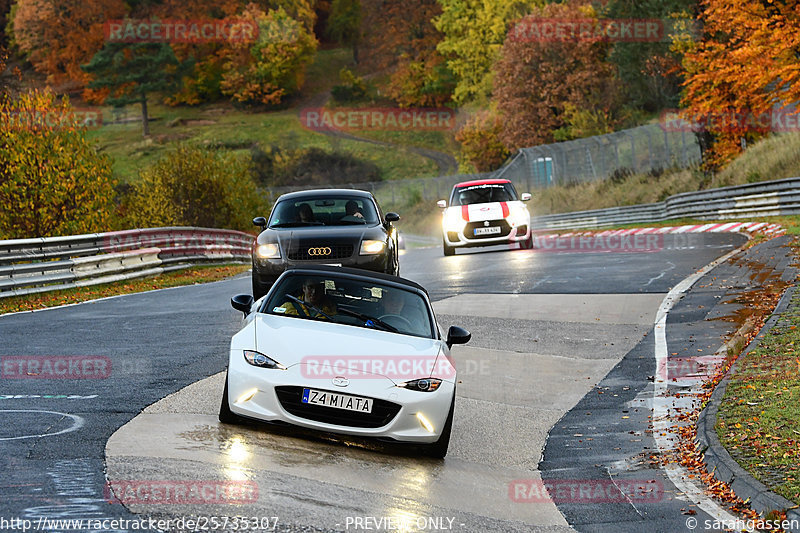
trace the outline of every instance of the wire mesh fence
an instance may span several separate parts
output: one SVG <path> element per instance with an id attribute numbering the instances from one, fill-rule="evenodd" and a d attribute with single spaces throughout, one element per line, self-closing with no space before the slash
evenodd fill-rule
<path id="1" fill-rule="evenodd" d="M 415 204 L 420 201 L 434 201 L 447 198 L 454 184 L 465 181 L 492 177 L 510 179 L 520 192 L 557 185 L 566 185 L 608 179 L 616 174 L 641 173 L 677 168 L 686 168 L 701 161 L 701 151 L 695 135 L 690 131 L 668 131 L 655 123 L 609 134 L 570 141 L 520 149 L 510 162 L 494 172 L 475 174 L 463 174 L 414 179 L 373 182 L 355 182 L 337 186 L 371 191 L 385 208 Z M 272 202 L 283 193 L 310 188 L 306 185 L 267 188 L 267 194 Z"/>
<path id="2" fill-rule="evenodd" d="M 527 189 L 588 182 L 606 179 L 616 174 L 632 174 L 666 170 L 672 168 L 686 168 L 700 161 L 701 151 L 695 135 L 690 131 L 668 131 L 655 123 L 608 134 L 581 139 L 521 149 L 510 163 L 497 171 L 497 176 L 525 183 Z"/>

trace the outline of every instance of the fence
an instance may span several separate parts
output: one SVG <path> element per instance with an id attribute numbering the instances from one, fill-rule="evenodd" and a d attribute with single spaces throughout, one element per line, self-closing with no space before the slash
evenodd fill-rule
<path id="1" fill-rule="evenodd" d="M 700 147 L 694 134 L 686 131 L 668 131 L 655 123 L 599 136 L 521 149 L 510 163 L 497 171 L 497 176 L 525 184 L 527 190 L 555 185 L 562 185 L 607 179 L 616 173 L 643 173 L 673 168 L 686 168 L 700 161 L 701 157 Z"/>
<path id="2" fill-rule="evenodd" d="M 198 263 L 249 262 L 254 236 L 236 231 L 188 227 L 166 227 L 61 237 L 22 239 L 0 241 L 0 298 L 118 281 L 158 274 L 192 266 Z"/>
<path id="3" fill-rule="evenodd" d="M 520 192 L 556 185 L 561 185 L 605 179 L 619 172 L 641 173 L 672 168 L 686 168 L 701 161 L 701 153 L 695 135 L 686 131 L 667 131 L 657 124 L 651 124 L 600 136 L 521 149 L 508 164 L 493 172 L 487 173 L 453 175 L 413 179 L 376 182 L 355 182 L 336 186 L 371 191 L 382 206 L 392 208 L 414 204 L 421 200 L 434 201 L 447 198 L 454 184 L 464 181 L 486 178 L 502 178 L 511 180 Z M 266 188 L 271 202 L 284 193 L 318 187 L 305 185 Z"/>
<path id="4" fill-rule="evenodd" d="M 703 220 L 717 220 L 788 215 L 800 214 L 800 177 L 679 194 L 667 198 L 665 202 L 534 217 L 533 229 L 570 229 L 597 228 L 639 223 L 649 223 L 673 219 L 688 218 Z"/>

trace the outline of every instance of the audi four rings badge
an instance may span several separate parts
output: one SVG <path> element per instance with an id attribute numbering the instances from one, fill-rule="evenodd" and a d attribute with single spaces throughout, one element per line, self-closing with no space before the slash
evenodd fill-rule
<path id="1" fill-rule="evenodd" d="M 329 255 L 333 252 L 330 247 L 317 247 L 313 248 L 309 248 L 307 252 L 309 256 L 325 256 Z"/>

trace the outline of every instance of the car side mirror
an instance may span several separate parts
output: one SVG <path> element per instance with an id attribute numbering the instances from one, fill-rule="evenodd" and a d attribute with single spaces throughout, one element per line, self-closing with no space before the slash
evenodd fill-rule
<path id="1" fill-rule="evenodd" d="M 400 220 L 400 215 L 394 212 L 390 212 L 385 215 L 385 219 L 386 223 L 390 223 L 395 222 Z"/>
<path id="2" fill-rule="evenodd" d="M 266 218 L 264 217 L 255 217 L 253 220 L 253 225 L 258 226 L 263 230 L 266 228 L 267 222 Z"/>
<path id="3" fill-rule="evenodd" d="M 246 317 L 250 312 L 251 308 L 254 302 L 253 296 L 248 294 L 239 294 L 231 297 L 231 306 L 235 309 L 242 312 Z"/>
<path id="4" fill-rule="evenodd" d="M 447 207 L 447 201 L 445 200 L 440 200 L 436 203 L 439 208 L 443 208 L 443 209 Z"/>
<path id="5" fill-rule="evenodd" d="M 521 200 L 524 202 L 530 201 L 532 197 L 530 193 L 522 193 L 521 196 Z"/>
<path id="6" fill-rule="evenodd" d="M 450 326 L 447 336 L 446 344 L 450 347 L 455 344 L 464 344 L 468 342 L 471 338 L 471 333 L 465 329 L 458 326 Z"/>

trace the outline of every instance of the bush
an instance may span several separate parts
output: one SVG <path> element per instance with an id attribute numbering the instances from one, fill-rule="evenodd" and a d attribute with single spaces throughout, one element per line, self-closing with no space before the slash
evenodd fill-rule
<path id="1" fill-rule="evenodd" d="M 141 180 L 135 187 L 126 204 L 129 223 L 135 227 L 152 227 L 181 225 L 234 229 L 245 231 L 252 230 L 252 217 L 267 209 L 260 199 L 252 177 L 250 161 L 246 158 L 223 152 L 211 152 L 187 145 L 181 145 L 161 158 L 151 167 L 141 173 Z"/>
<path id="2" fill-rule="evenodd" d="M 357 77 L 348 69 L 345 67 L 340 70 L 340 79 L 342 83 L 333 87 L 331 91 L 332 96 L 337 102 L 342 103 L 355 102 L 363 100 L 367 95 L 367 86 L 362 77 Z"/>
<path id="3" fill-rule="evenodd" d="M 462 170 L 469 171 L 468 165 L 472 165 L 477 172 L 485 172 L 494 170 L 500 167 L 509 155 L 509 150 L 500 139 L 502 125 L 498 118 L 490 113 L 484 112 L 470 118 L 467 122 L 456 134 L 456 140 L 461 143 L 461 154 Z"/>
<path id="4" fill-rule="evenodd" d="M 380 168 L 372 162 L 363 161 L 351 155 L 333 152 L 327 152 L 319 148 L 288 150 L 273 146 L 265 150 L 256 147 L 251 150 L 253 176 L 261 186 L 310 185 L 348 185 L 346 184 L 381 180 Z"/>
<path id="5" fill-rule="evenodd" d="M 24 238 L 108 231 L 112 222 L 114 187 L 109 157 L 98 153 L 86 136 L 85 128 L 81 126 L 66 99 L 58 101 L 53 93 L 48 91 L 32 91 L 21 95 L 16 100 L 0 96 L 0 223 L 0 238 Z"/>

